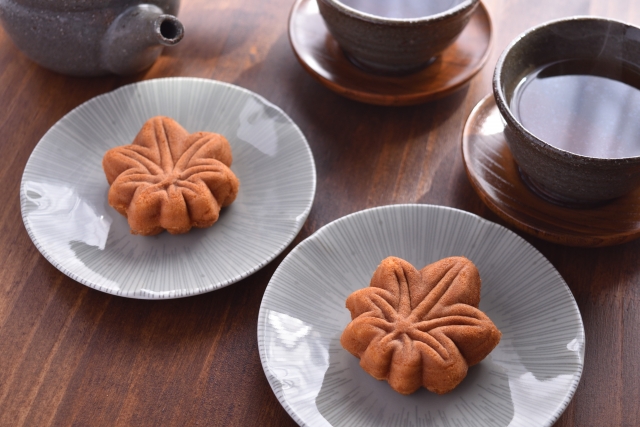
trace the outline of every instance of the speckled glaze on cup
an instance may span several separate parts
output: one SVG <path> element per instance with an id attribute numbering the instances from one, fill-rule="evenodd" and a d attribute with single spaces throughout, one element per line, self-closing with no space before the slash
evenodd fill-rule
<path id="1" fill-rule="evenodd" d="M 338 0 L 317 0 L 320 12 L 330 32 L 351 60 L 364 70 L 387 74 L 407 74 L 418 70 L 430 64 L 436 56 L 455 41 L 469 21 L 480 0 L 466 0 L 452 8 L 437 14 L 416 18 L 386 18 L 362 12 L 345 5 Z"/>
<path id="2" fill-rule="evenodd" d="M 624 61 L 640 69 L 640 29 L 618 21 L 593 17 L 572 17 L 546 23 L 531 29 L 516 38 L 504 51 L 498 61 L 493 78 L 493 90 L 497 105 L 506 123 L 504 132 L 506 140 L 525 182 L 534 192 L 552 202 L 571 207 L 596 205 L 621 196 L 640 186 L 640 157 L 614 158 L 596 158 L 571 153 L 555 147 L 536 137 L 524 127 L 511 111 L 510 104 L 518 83 L 537 68 L 560 60 L 577 59 L 596 59 L 606 61 Z"/>

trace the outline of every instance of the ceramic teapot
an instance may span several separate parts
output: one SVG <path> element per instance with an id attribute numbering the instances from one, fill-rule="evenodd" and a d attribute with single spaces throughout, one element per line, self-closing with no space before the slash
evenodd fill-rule
<path id="1" fill-rule="evenodd" d="M 74 75 L 130 74 L 143 70 L 151 65 L 160 54 L 164 46 L 174 45 L 183 38 L 184 28 L 174 15 L 178 12 L 180 0 L 149 0 L 145 3 L 135 0 L 0 0 L 0 18 L 5 30 L 20 50 L 31 59 L 44 67 L 60 73 Z"/>

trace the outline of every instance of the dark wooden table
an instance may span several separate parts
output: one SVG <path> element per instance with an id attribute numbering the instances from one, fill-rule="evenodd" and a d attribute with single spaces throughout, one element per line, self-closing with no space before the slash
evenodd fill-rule
<path id="1" fill-rule="evenodd" d="M 482 72 L 465 88 L 442 100 L 412 107 L 378 107 L 347 100 L 324 88 L 307 74 L 294 57 L 287 37 L 287 18 L 293 0 L 184 0 L 179 16 L 187 29 L 183 43 L 168 49 L 148 71 L 129 77 L 76 78 L 59 75 L 38 67 L 19 52 L 4 32 L 0 31 L 0 187 L 3 191 L 0 209 L 0 426 L 196 426 L 295 426 L 272 392 L 259 361 L 256 328 L 260 300 L 273 272 L 292 247 L 332 220 L 365 208 L 395 203 L 426 203 L 457 207 L 504 225 L 481 201 L 466 178 L 460 147 L 462 127 L 473 106 L 489 92 L 493 68 L 500 52 L 514 37 L 531 26 L 563 16 L 596 14 L 640 24 L 640 3 L 636 0 L 485 0 L 494 22 L 493 52 Z M 216 79 L 251 89 L 282 108 L 303 130 L 314 154 L 318 179 L 315 203 L 301 232 L 285 252 L 252 276 L 218 291 L 178 300 L 146 301 L 121 298 L 92 290 L 63 275 L 42 257 L 25 231 L 20 215 L 19 188 L 22 172 L 32 150 L 44 133 L 61 117 L 86 100 L 128 83 L 165 76 L 192 76 Z M 570 248 L 550 243 L 519 233 L 547 257 L 568 283 L 580 307 L 586 331 L 586 361 L 579 389 L 556 426 L 639 426 L 640 418 L 640 241 L 599 249 Z"/>

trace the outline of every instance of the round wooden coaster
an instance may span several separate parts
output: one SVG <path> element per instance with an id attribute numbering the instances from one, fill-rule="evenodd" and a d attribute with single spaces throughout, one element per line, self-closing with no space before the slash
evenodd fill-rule
<path id="1" fill-rule="evenodd" d="M 289 36 L 294 53 L 306 71 L 317 80 L 328 88 L 345 97 L 370 104 L 399 106 L 417 104 L 443 97 L 461 88 L 480 70 L 488 58 L 490 51 L 492 28 L 490 17 L 485 6 L 481 3 L 472 16 L 469 23 L 455 43 L 448 48 L 430 65 L 421 71 L 405 76 L 389 76 L 370 73 L 362 70 L 349 61 L 335 40 L 328 31 L 318 9 L 316 0 L 296 0 L 289 18 Z"/>
<path id="2" fill-rule="evenodd" d="M 523 231 L 545 240 L 569 246 L 599 247 L 620 244 L 640 237 L 640 188 L 627 195 L 601 206 L 581 209 L 558 206 L 548 202 L 535 195 L 523 182 L 503 134 L 504 125 L 492 93 L 480 101 L 470 114 L 463 131 L 462 142 L 463 157 L 468 177 L 476 191 L 486 205 L 504 220 Z"/>

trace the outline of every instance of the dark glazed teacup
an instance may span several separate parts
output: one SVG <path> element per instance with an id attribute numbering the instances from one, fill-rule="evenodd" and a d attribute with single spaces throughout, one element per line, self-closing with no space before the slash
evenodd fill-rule
<path id="1" fill-rule="evenodd" d="M 375 15 L 355 9 L 338 0 L 317 0 L 320 12 L 330 32 L 352 62 L 365 70 L 386 74 L 406 74 L 420 70 L 431 63 L 435 57 L 453 43 L 467 25 L 480 0 L 466 0 L 450 3 L 457 5 L 434 15 L 406 18 L 393 18 Z M 391 3 L 395 0 L 385 0 Z"/>
<path id="2" fill-rule="evenodd" d="M 640 186 L 640 157 L 588 157 L 558 148 L 536 136 L 524 126 L 513 110 L 512 101 L 519 84 L 536 69 L 561 61 L 596 61 L 616 67 L 625 67 L 637 70 L 640 77 L 640 29 L 621 22 L 596 17 L 573 17 L 543 24 L 529 30 L 518 37 L 505 49 L 498 61 L 493 78 L 493 90 L 497 105 L 506 124 L 504 132 L 506 140 L 526 184 L 539 195 L 554 203 L 571 207 L 584 207 L 600 204 L 628 193 Z M 636 136 L 640 147 L 640 135 Z M 609 144 L 617 141 L 601 141 Z"/>

